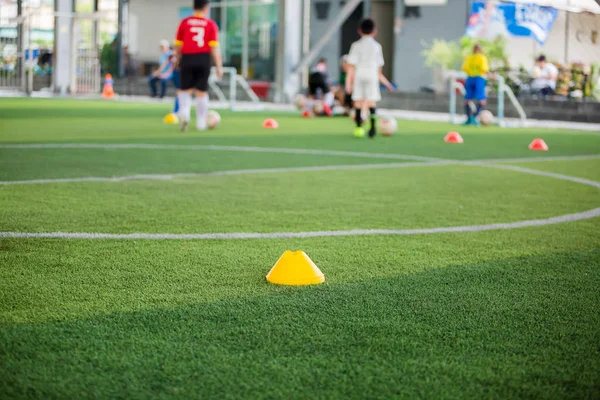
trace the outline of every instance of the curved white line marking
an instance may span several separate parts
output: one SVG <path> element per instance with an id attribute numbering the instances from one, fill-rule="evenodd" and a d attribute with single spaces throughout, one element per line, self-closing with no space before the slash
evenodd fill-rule
<path id="1" fill-rule="evenodd" d="M 381 229 L 299 232 L 259 233 L 229 233 L 195 234 L 152 234 L 144 233 L 122 234 L 53 232 L 45 233 L 0 232 L 0 238 L 51 238 L 74 239 L 109 239 L 132 240 L 223 240 L 246 239 L 280 239 L 303 238 L 330 237 L 355 236 L 398 235 L 416 235 L 446 233 L 478 232 L 492 230 L 500 230 L 549 225 L 584 220 L 600 216 L 600 207 L 589 211 L 544 219 L 482 225 L 417 229 L 393 230 Z"/>
<path id="2" fill-rule="evenodd" d="M 0 238 L 54 238 L 77 239 L 99 239 L 174 240 L 222 240 L 245 239 L 277 239 L 300 238 L 354 236 L 395 235 L 415 235 L 445 233 L 457 233 L 512 229 L 527 227 L 542 226 L 590 219 L 600 216 L 600 207 L 587 211 L 543 219 L 531 220 L 508 223 L 500 223 L 481 225 L 416 229 L 394 230 L 378 229 L 301 232 L 257 233 L 221 233 L 199 234 L 150 234 L 144 233 L 122 234 L 90 233 L 51 232 L 41 233 L 13 232 L 0 232 Z M 537 175 L 561 180 L 565 180 L 600 188 L 600 182 L 558 174 L 513 166 L 471 162 L 459 163 L 463 165 L 481 166 Z M 425 163 L 425 165 L 439 165 L 443 163 Z M 403 163 L 402 166 L 414 165 L 414 163 Z"/>
<path id="3" fill-rule="evenodd" d="M 306 149 L 261 147 L 247 146 L 196 145 L 136 144 L 92 144 L 70 143 L 62 143 L 58 144 L 26 144 L 0 145 L 0 149 L 145 149 L 168 150 L 200 150 L 221 151 L 244 152 L 273 153 L 318 155 L 340 156 L 366 158 L 411 160 L 424 161 L 449 161 L 439 158 L 411 155 L 380 153 L 373 153 L 346 151 Z"/>
<path id="4" fill-rule="evenodd" d="M 463 164 L 467 165 L 482 166 L 482 167 L 499 169 L 514 171 L 528 174 L 541 176 L 578 183 L 598 188 L 600 188 L 600 182 L 598 182 L 582 178 L 549 172 L 520 167 L 516 166 L 497 164 L 485 163 L 469 162 Z"/>
<path id="5" fill-rule="evenodd" d="M 80 182 L 119 182 L 131 180 L 161 180 L 165 181 L 180 178 L 215 176 L 219 176 L 255 174 L 326 171 L 359 170 L 413 167 L 448 165 L 453 165 L 458 163 L 440 161 L 440 162 L 430 161 L 432 162 L 417 162 L 395 163 L 343 165 L 325 166 L 259 169 L 231 170 L 196 173 L 154 174 L 140 174 L 116 177 L 91 177 L 71 178 L 49 179 L 40 179 L 13 181 L 0 181 L 0 186 L 12 185 L 35 184 L 69 183 Z"/>
<path id="6" fill-rule="evenodd" d="M 585 156 L 558 156 L 527 158 L 499 159 L 487 159 L 467 161 L 455 160 L 434 159 L 430 161 L 402 163 L 368 164 L 340 165 L 327 166 L 295 167 L 215 171 L 195 173 L 155 174 L 141 174 L 107 177 L 83 177 L 38 179 L 7 181 L 0 181 L 0 186 L 9 185 L 66 183 L 89 182 L 120 182 L 134 180 L 158 180 L 166 181 L 180 178 L 253 174 L 298 172 L 348 170 L 356 170 L 394 168 L 414 166 L 449 165 L 475 165 L 487 167 L 493 163 L 523 163 L 545 161 L 589 160 L 600 159 L 600 155 L 587 155 Z M 556 177 L 560 175 L 560 179 L 596 186 L 593 181 L 557 174 L 545 173 L 535 170 L 527 170 L 527 173 Z M 495 168 L 508 169 L 525 172 L 523 167 L 495 165 Z M 360 153 L 374 155 L 376 159 L 379 153 Z"/>

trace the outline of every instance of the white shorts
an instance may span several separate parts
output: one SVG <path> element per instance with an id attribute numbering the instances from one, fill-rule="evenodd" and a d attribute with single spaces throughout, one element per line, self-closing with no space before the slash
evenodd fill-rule
<path id="1" fill-rule="evenodd" d="M 352 99 L 355 101 L 360 101 L 377 102 L 381 100 L 380 84 L 378 79 L 367 79 L 356 77 L 353 88 Z"/>

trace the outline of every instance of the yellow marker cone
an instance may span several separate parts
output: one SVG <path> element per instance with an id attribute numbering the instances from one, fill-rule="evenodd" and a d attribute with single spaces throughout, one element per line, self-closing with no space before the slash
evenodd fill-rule
<path id="1" fill-rule="evenodd" d="M 298 286 L 303 285 L 319 284 L 325 281 L 324 275 L 309 257 L 302 251 L 286 251 L 280 258 L 270 271 L 266 277 L 267 281 L 274 284 L 289 285 L 294 285 Z"/>
<path id="2" fill-rule="evenodd" d="M 173 113 L 166 115 L 163 121 L 164 123 L 169 124 L 177 124 L 179 123 L 179 119 L 177 115 Z"/>

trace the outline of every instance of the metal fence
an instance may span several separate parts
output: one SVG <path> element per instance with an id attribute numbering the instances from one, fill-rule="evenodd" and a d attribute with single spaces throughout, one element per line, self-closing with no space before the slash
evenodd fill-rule
<path id="1" fill-rule="evenodd" d="M 58 56 L 55 45 L 57 33 L 54 25 L 58 17 L 69 22 L 60 26 L 67 28 L 68 37 L 71 39 L 69 61 L 61 64 L 69 66 L 69 94 L 90 94 L 99 93 L 101 89 L 101 72 L 100 51 L 97 38 L 97 26 L 102 17 L 101 13 L 89 14 L 61 13 L 44 10 L 24 11 L 22 16 L 10 19 L 4 18 L 0 31 L 0 89 L 30 93 L 37 91 L 55 92 L 55 70 Z"/>

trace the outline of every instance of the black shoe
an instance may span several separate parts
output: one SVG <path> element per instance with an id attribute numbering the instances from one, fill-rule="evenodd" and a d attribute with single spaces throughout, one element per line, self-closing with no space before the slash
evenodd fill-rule
<path id="1" fill-rule="evenodd" d="M 376 131 L 374 127 L 371 127 L 368 134 L 369 138 L 373 139 L 376 135 Z"/>

